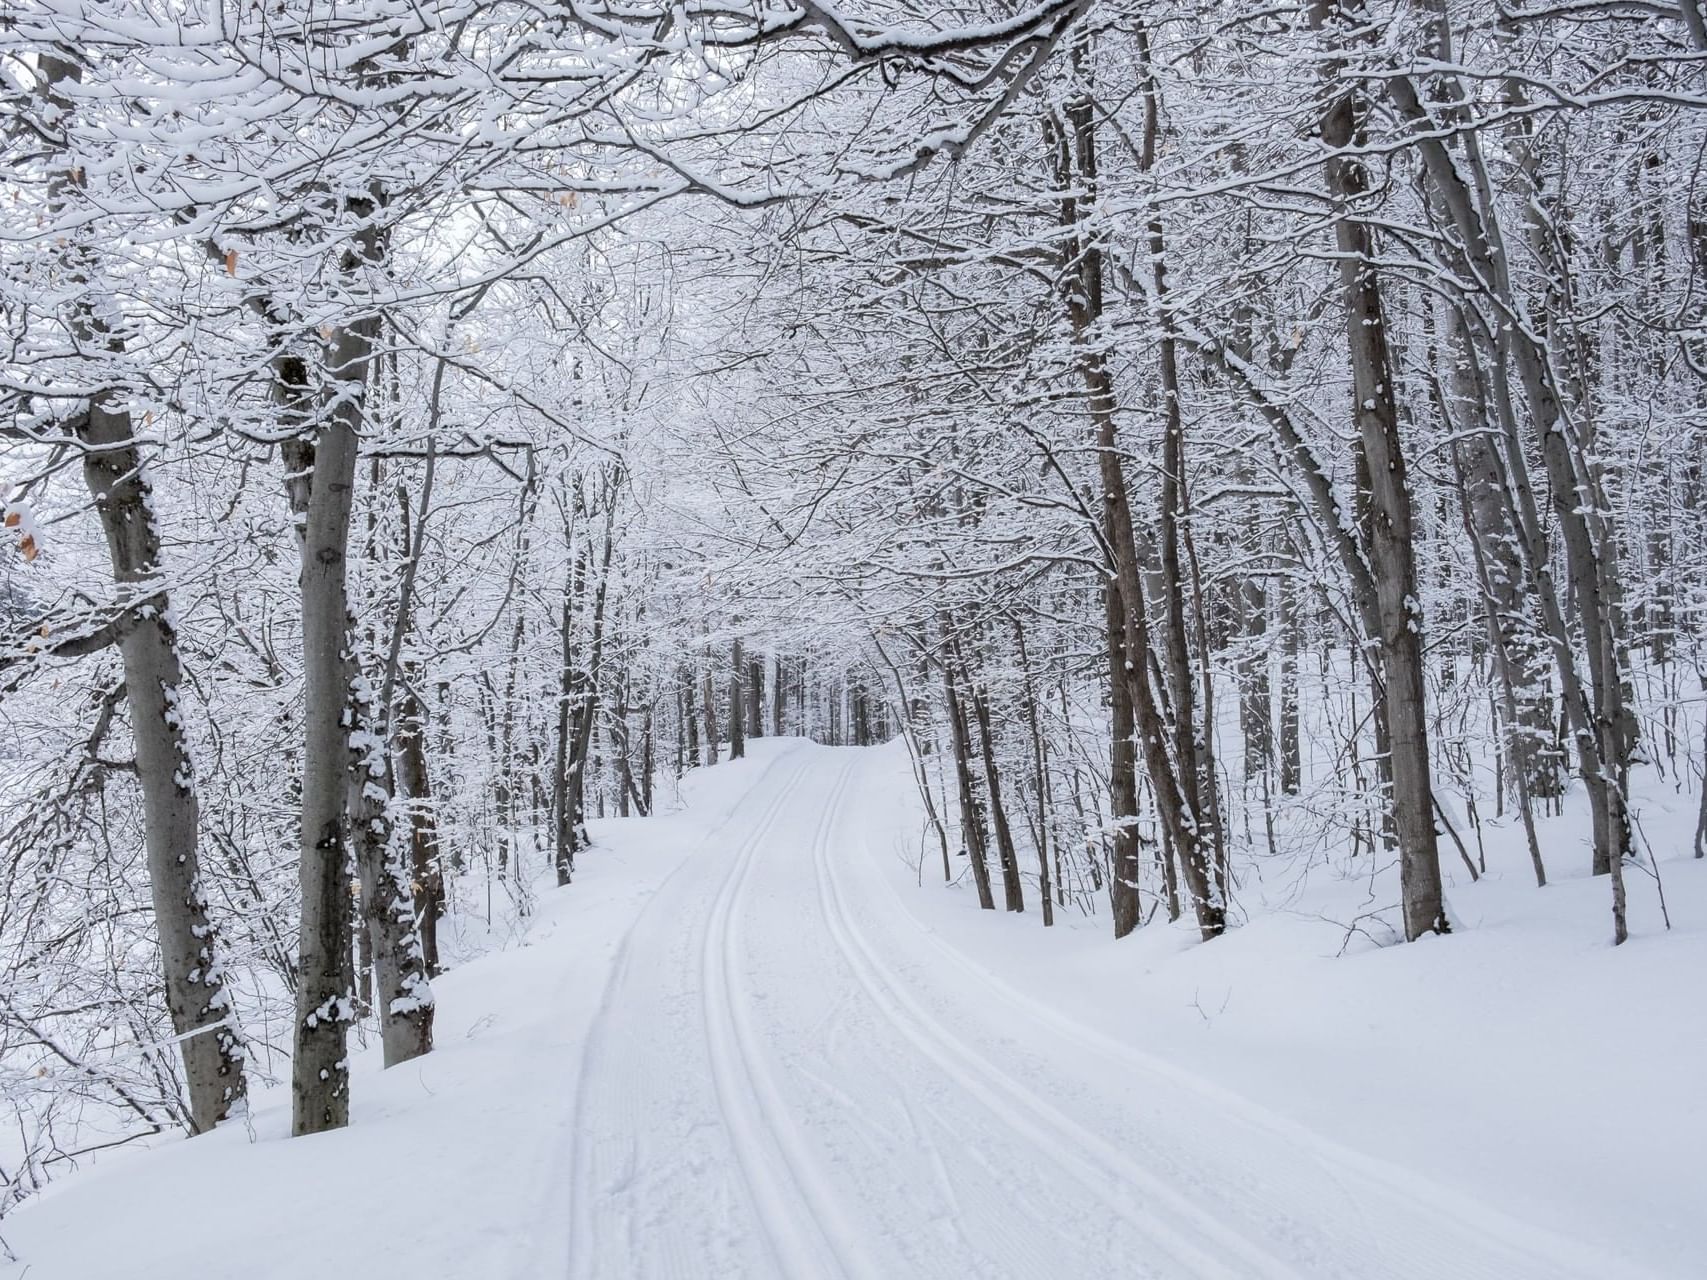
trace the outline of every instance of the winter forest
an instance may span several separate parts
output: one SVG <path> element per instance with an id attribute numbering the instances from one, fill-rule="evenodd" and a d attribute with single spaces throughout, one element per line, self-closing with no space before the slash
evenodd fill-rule
<path id="1" fill-rule="evenodd" d="M 1630 1277 L 1702 1275 L 1707 802 L 1707 10 L 1696 0 L 850 0 L 6 0 L 0 34 L 0 1276 L 275 1277 Z"/>

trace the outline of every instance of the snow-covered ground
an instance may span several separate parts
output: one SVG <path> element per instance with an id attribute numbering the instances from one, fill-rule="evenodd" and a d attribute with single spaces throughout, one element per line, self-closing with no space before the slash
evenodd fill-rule
<path id="1" fill-rule="evenodd" d="M 1707 1055 L 1707 866 L 1680 857 L 1662 863 L 1674 929 L 1662 931 L 1649 884 L 1634 884 L 1636 938 L 1611 948 L 1603 882 L 1569 878 L 1574 850 L 1551 859 L 1558 884 L 1534 890 L 1520 849 L 1490 849 L 1490 875 L 1449 895 L 1460 933 L 1413 946 L 1377 948 L 1345 931 L 1369 889 L 1318 869 L 1306 887 L 1246 881 L 1250 923 L 1209 947 L 1163 925 L 1116 945 L 1101 920 L 981 914 L 965 889 L 915 884 L 919 812 L 899 746 L 857 751 L 775 740 L 751 743 L 749 760 L 692 774 L 681 814 L 602 823 L 575 887 L 546 892 L 525 944 L 469 964 L 440 981 L 439 1048 L 390 1074 L 359 1062 L 349 1130 L 290 1141 L 285 1093 L 257 1097 L 251 1136 L 241 1128 L 117 1156 L 59 1183 L 0 1227 L 19 1260 L 5 1280 L 362 1277 L 371 1280 L 676 1277 L 1486 1277 L 1490 1280 L 1702 1275 L 1707 1254 L 1707 1116 L 1699 1070 Z"/>

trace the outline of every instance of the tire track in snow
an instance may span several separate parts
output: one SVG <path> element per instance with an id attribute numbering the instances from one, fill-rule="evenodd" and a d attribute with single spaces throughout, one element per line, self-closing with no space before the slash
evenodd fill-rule
<path id="1" fill-rule="evenodd" d="M 981 1052 L 942 1027 L 923 1010 L 865 940 L 847 908 L 826 839 L 813 845 L 820 897 L 834 939 L 851 971 L 883 1014 L 909 1042 L 1046 1160 L 1055 1164 L 1182 1267 L 1182 1274 L 1206 1278 L 1292 1280 L 1300 1273 L 1205 1212 L 1119 1150 L 995 1066 Z M 852 760 L 843 770 L 824 816 L 825 830 L 835 829 L 858 762 Z M 1140 1190 L 1184 1227 L 1134 1205 Z"/>

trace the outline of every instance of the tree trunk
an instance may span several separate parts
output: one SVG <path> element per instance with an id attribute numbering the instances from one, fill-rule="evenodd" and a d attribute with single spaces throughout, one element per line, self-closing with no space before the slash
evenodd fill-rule
<path id="1" fill-rule="evenodd" d="M 640 801 L 642 814 L 650 816 L 653 806 L 656 745 L 655 747 L 655 713 L 656 689 L 649 687 L 649 698 L 643 714 L 642 725 L 642 745 L 641 749 L 642 765 Z"/>
<path id="2" fill-rule="evenodd" d="M 1247 576 L 1235 587 L 1243 636 L 1236 664 L 1241 735 L 1243 740 L 1243 774 L 1247 783 L 1272 773 L 1275 755 L 1267 642 L 1268 597 L 1260 580 Z"/>
<path id="3" fill-rule="evenodd" d="M 947 836 L 932 793 L 928 767 L 920 744 L 917 718 L 925 713 L 925 704 L 922 699 L 910 697 L 900 665 L 895 663 L 879 639 L 873 635 L 872 643 L 880 658 L 891 673 L 903 711 L 901 732 L 909 753 L 909 760 L 929 824 L 938 839 L 945 884 L 953 878 Z"/>
<path id="4" fill-rule="evenodd" d="M 1066 271 L 1061 290 L 1074 342 L 1076 365 L 1084 387 L 1085 403 L 1095 431 L 1103 505 L 1102 538 L 1114 589 L 1121 640 L 1115 675 L 1129 684 L 1131 708 L 1160 815 L 1175 848 L 1202 937 L 1208 941 L 1225 928 L 1225 909 L 1211 883 L 1202 827 L 1192 812 L 1169 748 L 1171 735 L 1151 679 L 1149 633 L 1141 566 L 1118 439 L 1118 400 L 1099 330 L 1103 309 L 1103 259 L 1101 241 L 1093 234 L 1082 240 L 1081 202 L 1094 204 L 1097 175 L 1094 104 L 1081 92 L 1066 107 L 1067 126 L 1049 128 L 1060 190 L 1060 222 L 1069 232 L 1062 251 Z M 1123 914 L 1116 909 L 1116 926 L 1119 930 Z"/>
<path id="5" fill-rule="evenodd" d="M 1298 662 L 1301 626 L 1291 607 L 1297 599 L 1296 589 L 1288 582 L 1284 586 L 1279 609 L 1281 641 L 1278 669 L 1279 684 L 1278 709 L 1279 786 L 1284 795 L 1297 795 L 1301 786 L 1300 666 Z"/>
<path id="6" fill-rule="evenodd" d="M 694 709 L 695 695 L 691 670 L 684 667 L 681 672 L 678 693 L 678 713 L 685 736 L 686 755 L 691 767 L 698 767 L 701 761 L 698 717 Z M 683 771 L 678 767 L 678 778 Z"/>
<path id="7" fill-rule="evenodd" d="M 986 857 L 985 838 L 972 775 L 970 736 L 964 705 L 957 690 L 954 666 L 946 650 L 941 657 L 945 699 L 952 731 L 959 796 L 959 803 L 965 855 L 970 859 L 974 883 L 982 910 L 994 910 L 994 904 Z M 946 642 L 949 632 L 945 621 L 944 636 Z"/>
<path id="8" fill-rule="evenodd" d="M 339 409 L 324 426 L 315 445 L 303 546 L 302 603 L 305 696 L 300 878 L 302 900 L 296 1034 L 292 1064 L 293 1132 L 300 1135 L 341 1127 L 348 1122 L 347 1026 L 353 1015 L 349 944 L 350 912 L 347 817 L 348 785 L 353 766 L 346 720 L 350 693 L 347 555 L 357 445 L 355 403 L 341 399 Z M 371 318 L 341 329 L 331 354 L 335 369 L 354 379 L 364 371 L 376 324 Z"/>
<path id="9" fill-rule="evenodd" d="M 416 888 L 415 899 L 423 958 L 429 978 L 442 972 L 436 928 L 445 911 L 445 890 L 425 747 L 426 717 L 413 681 L 406 678 L 401 696 L 397 735 L 397 768 L 399 792 L 408 805 L 410 864 Z"/>
<path id="10" fill-rule="evenodd" d="M 559 628 L 559 672 L 552 797 L 553 831 L 553 863 L 558 887 L 572 883 L 574 806 L 571 794 L 571 727 L 573 722 L 574 670 L 573 634 L 573 585 L 566 584 L 560 607 Z"/>
<path id="11" fill-rule="evenodd" d="M 182 667 L 170 602 L 161 582 L 161 543 L 153 512 L 152 490 L 122 393 L 104 389 L 91 397 L 75 429 L 84 446 L 83 476 L 102 525 L 121 612 L 112 627 L 124 670 L 138 785 L 142 793 L 145 849 L 166 1004 L 184 1068 L 192 1132 L 203 1133 L 243 1106 L 246 1096 L 245 1054 L 225 985 L 221 938 L 209 912 L 199 872 L 199 803 L 180 701 Z M 80 288 L 65 319 L 73 335 L 92 349 L 123 355 L 124 338 L 108 328 L 90 291 L 89 266 L 73 249 L 65 254 L 68 279 Z M 46 51 L 39 56 L 46 103 L 64 120 L 75 108 L 61 88 L 81 80 L 80 67 Z M 82 182 L 82 170 L 66 167 L 52 176 L 50 195 L 55 204 L 68 203 Z"/>
<path id="12" fill-rule="evenodd" d="M 1505 465 L 1510 476 L 1526 567 L 1552 638 L 1567 710 L 1574 729 L 1580 768 L 1594 813 L 1594 873 L 1612 875 L 1615 943 L 1626 939 L 1622 864 L 1631 842 L 1625 798 L 1635 731 L 1626 693 L 1618 619 L 1621 596 L 1606 503 L 1581 429 L 1571 421 L 1536 326 L 1513 287 L 1489 181 L 1478 149 L 1461 161 L 1447 147 L 1436 124 L 1409 77 L 1400 75 L 1385 83 L 1387 95 L 1413 129 L 1429 180 L 1456 233 L 1456 244 L 1477 287 L 1494 301 L 1496 313 L 1479 338 L 1495 352 L 1491 364 L 1494 407 L 1507 433 Z M 1554 594 L 1543 535 L 1527 482 L 1527 463 L 1515 430 L 1516 415 L 1506 369 L 1514 365 L 1540 444 L 1588 662 L 1588 681 L 1578 678 L 1565 623 Z M 1551 250 L 1542 244 L 1543 262 L 1550 260 Z"/>
<path id="13" fill-rule="evenodd" d="M 564 808 L 558 822 L 568 822 L 559 856 L 567 859 L 559 864 L 559 884 L 566 883 L 572 874 L 577 853 L 589 843 L 585 814 L 585 788 L 594 730 L 599 710 L 610 569 L 614 550 L 615 514 L 623 474 L 619 469 L 607 476 L 604 491 L 606 507 L 597 583 L 593 591 L 587 648 L 584 662 L 569 662 L 568 667 L 566 706 L 573 708 L 573 724 L 566 748 Z"/>
<path id="14" fill-rule="evenodd" d="M 1206 649 L 1202 665 L 1203 689 L 1199 699 L 1191 661 L 1192 644 L 1184 613 L 1189 589 L 1201 612 L 1196 574 L 1189 585 L 1182 567 L 1182 552 L 1191 553 L 1189 493 L 1185 468 L 1185 435 L 1173 308 L 1170 299 L 1164 225 L 1159 205 L 1152 204 L 1147 224 L 1152 293 L 1157 322 L 1158 375 L 1162 393 L 1164 432 L 1158 527 L 1165 667 L 1173 721 L 1174 768 L 1191 838 L 1179 847 L 1188 884 L 1207 878 L 1204 866 L 1213 851 L 1213 914 L 1224 914 L 1226 899 L 1225 839 L 1221 828 L 1210 728 L 1214 709 Z M 1146 174 L 1153 167 L 1160 131 L 1159 89 L 1151 67 L 1148 34 L 1140 23 L 1135 32 L 1145 73 L 1143 133 L 1139 165 Z M 1091 124 L 1087 118 L 1077 128 L 1087 136 Z M 1200 726 L 1196 709 L 1200 700 L 1205 713 Z M 1202 904 L 1198 909 L 1200 924 L 1206 915 Z"/>
<path id="15" fill-rule="evenodd" d="M 1049 856 L 1054 818 L 1050 784 L 1046 743 L 1040 721 L 1038 700 L 1025 640 L 1025 628 L 1017 617 L 1012 621 L 1022 680 L 1022 694 L 1032 749 L 1032 768 L 1038 808 L 1036 846 L 1039 880 L 1039 896 L 1044 927 L 1051 927 L 1054 922 Z"/>
<path id="16" fill-rule="evenodd" d="M 1360 102 L 1355 92 L 1341 89 L 1339 49 L 1333 44 L 1322 75 L 1332 95 L 1321 119 L 1321 139 L 1330 152 L 1325 164 L 1326 187 L 1339 206 L 1334 221 L 1352 379 L 1353 417 L 1368 487 L 1368 535 L 1365 550 L 1373 583 L 1380 673 L 1392 781 L 1391 816 L 1399 849 L 1402 910 L 1406 940 L 1449 930 L 1442 901 L 1427 740 L 1420 607 L 1417 601 L 1412 508 L 1399 429 L 1383 309 L 1376 272 L 1373 232 L 1353 211 L 1367 194 L 1367 179 L 1361 163 L 1349 153 L 1360 133 Z M 1338 0 L 1312 0 L 1311 21 L 1317 29 L 1339 28 L 1345 19 Z"/>
<path id="17" fill-rule="evenodd" d="M 1513 768 L 1513 786 L 1531 796 L 1547 797 L 1560 794 L 1562 779 L 1550 747 L 1554 714 L 1546 692 L 1546 672 L 1529 619 L 1528 583 L 1504 491 L 1504 471 L 1497 456 L 1490 413 L 1476 376 L 1474 353 L 1466 326 L 1454 308 L 1448 324 L 1450 347 L 1446 354 L 1448 390 L 1459 411 L 1446 416 L 1456 440 L 1453 456 L 1467 532 L 1477 564 L 1489 639 L 1505 693 L 1499 701 Z"/>
<path id="18" fill-rule="evenodd" d="M 169 601 L 160 584 L 160 542 L 152 511 L 151 487 L 135 444 L 130 416 L 104 392 L 91 399 L 79 435 L 86 446 L 83 473 L 101 520 L 123 612 L 114 626 L 124 671 L 138 783 L 142 794 L 149 883 L 168 1008 L 184 1066 L 192 1131 L 205 1132 L 242 1105 L 246 1094 L 243 1045 L 233 1020 L 221 959 L 222 946 L 201 886 L 198 854 L 199 802 L 180 709 L 181 664 Z"/>
<path id="19" fill-rule="evenodd" d="M 705 726 L 706 750 L 706 764 L 711 765 L 718 764 L 720 745 L 716 709 L 716 698 L 709 660 L 701 671 L 701 697 Z"/>
<path id="20" fill-rule="evenodd" d="M 1110 902 L 1116 939 L 1132 932 L 1141 922 L 1140 876 L 1142 852 L 1138 840 L 1138 789 L 1135 726 L 1125 652 L 1124 624 L 1115 585 L 1111 579 L 1103 588 L 1107 634 L 1110 687 L 1110 749 L 1111 863 Z"/>
<path id="21" fill-rule="evenodd" d="M 434 1003 L 417 924 L 413 874 L 407 844 L 396 838 L 390 816 L 391 776 L 384 725 L 376 695 L 352 658 L 348 717 L 351 766 L 347 777 L 349 838 L 361 885 L 361 903 L 371 947 L 375 1009 L 379 1018 L 385 1066 L 390 1067 L 431 1051 Z M 322 480 L 317 467 L 316 485 Z"/>
<path id="22" fill-rule="evenodd" d="M 1024 895 L 1018 867 L 1016 851 L 1001 792 L 1000 774 L 994 751 L 993 733 L 987 693 L 974 682 L 970 696 L 978 726 L 991 821 L 997 844 L 998 858 L 1003 880 L 1005 909 L 1014 912 L 1024 912 Z"/>
<path id="23" fill-rule="evenodd" d="M 737 637 L 732 641 L 728 693 L 728 720 L 730 728 L 730 759 L 739 759 L 745 756 L 746 699 L 743 680 L 745 664 L 741 639 Z"/>
<path id="24" fill-rule="evenodd" d="M 755 657 L 749 660 L 746 673 L 747 719 L 747 737 L 752 738 L 762 738 L 765 732 L 763 707 L 764 677 L 767 664 L 763 658 Z"/>

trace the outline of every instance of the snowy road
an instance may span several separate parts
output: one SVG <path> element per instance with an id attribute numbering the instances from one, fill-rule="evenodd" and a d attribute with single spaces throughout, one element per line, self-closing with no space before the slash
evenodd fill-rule
<path id="1" fill-rule="evenodd" d="M 780 753 L 724 824 L 659 890 L 626 937 L 586 1049 L 576 1107 L 570 1250 L 575 1280 L 729 1277 L 1309 1277 L 1527 1280 L 1642 1275 L 1628 1265 L 1502 1215 L 1404 1168 L 1336 1145 L 1058 1012 L 939 938 L 911 914 L 894 857 L 867 847 L 865 816 L 886 799 L 870 776 L 872 753 L 801 746 Z"/>

